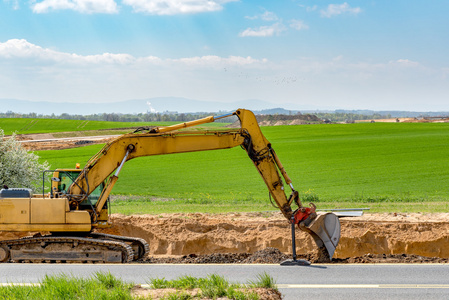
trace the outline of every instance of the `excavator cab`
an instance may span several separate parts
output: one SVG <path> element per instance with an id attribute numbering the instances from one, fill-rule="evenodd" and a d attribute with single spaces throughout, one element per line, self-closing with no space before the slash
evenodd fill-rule
<path id="1" fill-rule="evenodd" d="M 58 169 L 53 172 L 53 176 L 51 179 L 51 197 L 56 198 L 66 195 L 70 186 L 76 179 L 80 174 L 82 170 L 78 168 L 78 163 L 76 169 Z M 108 206 L 109 200 L 109 196 L 106 202 L 102 208 L 98 216 L 96 216 L 93 212 L 95 209 L 96 204 L 100 197 L 105 187 L 105 182 L 101 182 L 99 186 L 94 189 L 84 200 L 77 205 L 77 209 L 87 211 L 94 217 L 96 222 L 101 221 L 107 223 L 109 213 Z"/>
<path id="2" fill-rule="evenodd" d="M 52 183 L 52 197 L 56 197 L 67 194 L 69 186 L 74 182 L 79 175 L 81 171 L 80 169 L 58 169 L 53 172 Z M 106 184 L 103 182 L 88 195 L 87 199 L 79 204 L 85 206 L 88 205 L 95 205 L 99 198 Z"/>

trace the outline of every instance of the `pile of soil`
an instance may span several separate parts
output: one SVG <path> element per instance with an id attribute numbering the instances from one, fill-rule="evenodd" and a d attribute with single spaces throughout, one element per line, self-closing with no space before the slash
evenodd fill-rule
<path id="1" fill-rule="evenodd" d="M 323 121 L 315 115 L 309 114 L 299 114 L 297 115 L 256 115 L 257 123 L 258 121 L 259 126 L 269 126 L 290 125 L 298 125 L 309 124 L 322 123 Z M 240 128 L 240 121 L 237 121 L 227 126 L 227 127 L 234 128 Z"/>
<path id="2" fill-rule="evenodd" d="M 45 141 L 23 141 L 22 146 L 28 151 L 52 150 L 59 150 L 85 146 L 89 145 L 98 144 L 103 144 L 109 142 L 112 138 L 96 139 L 89 140 L 83 139 L 78 139 L 74 138 L 69 140 L 67 139 L 63 140 L 63 139 L 59 140 Z"/>
<path id="3" fill-rule="evenodd" d="M 187 264 L 240 264 L 263 263 L 267 264 L 272 263 L 278 263 L 291 258 L 286 254 L 281 252 L 275 248 L 269 247 L 251 254 L 252 253 L 227 253 L 205 254 L 201 255 L 191 254 L 178 257 L 165 257 L 151 256 L 143 261 L 147 263 L 164 263 Z"/>
<path id="4" fill-rule="evenodd" d="M 279 264 L 287 260 L 292 260 L 292 256 L 281 252 L 278 249 L 270 247 L 252 254 L 248 253 L 240 253 L 210 254 L 200 255 L 192 254 L 179 257 L 159 257 L 150 256 L 141 263 L 172 264 Z M 303 254 L 296 257 L 313 263 L 350 264 L 373 263 L 449 263 L 449 258 L 427 257 L 417 255 L 397 254 L 366 254 L 362 256 L 352 257 L 343 259 L 341 258 L 335 258 L 331 261 L 324 261 L 315 254 Z"/>
<path id="5" fill-rule="evenodd" d="M 136 298 L 147 298 L 156 300 L 157 299 L 171 299 L 170 296 L 174 294 L 179 295 L 179 294 L 188 295 L 183 298 L 179 296 L 179 299 L 191 299 L 187 297 L 190 297 L 197 299 L 211 299 L 209 298 L 197 298 L 200 293 L 200 289 L 182 290 L 177 290 L 172 288 L 162 289 L 146 289 L 138 285 L 133 287 L 131 291 L 131 295 Z M 247 290 L 250 292 L 258 294 L 258 299 L 263 300 L 281 300 L 283 295 L 277 290 L 269 288 L 252 288 Z M 220 297 L 219 300 L 226 300 L 230 298 L 224 297 Z"/>

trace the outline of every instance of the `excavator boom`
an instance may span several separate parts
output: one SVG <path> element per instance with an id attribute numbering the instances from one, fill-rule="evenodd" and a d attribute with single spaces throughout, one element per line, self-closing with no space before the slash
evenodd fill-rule
<path id="1" fill-rule="evenodd" d="M 245 150 L 260 174 L 268 189 L 270 196 L 287 220 L 312 236 L 318 246 L 326 251 L 330 259 L 340 239 L 340 225 L 337 217 L 333 213 L 322 214 L 316 213 L 313 203 L 310 208 L 303 206 L 296 191 L 279 158 L 269 142 L 262 133 L 254 115 L 250 110 L 239 109 L 232 113 L 217 117 L 213 116 L 172 126 L 151 128 L 140 128 L 134 132 L 120 136 L 109 142 L 96 154 L 90 159 L 82 170 L 55 170 L 52 180 L 52 189 L 50 195 L 33 195 L 19 191 L 5 194 L 5 199 L 0 192 L 0 206 L 7 210 L 0 213 L 0 230 L 23 231 L 49 231 L 57 234 L 52 236 L 29 239 L 0 242 L 0 261 L 34 261 L 51 260 L 57 257 L 67 257 L 69 261 L 125 262 L 142 257 L 148 252 L 148 244 L 140 239 L 91 233 L 92 228 L 108 227 L 107 200 L 123 166 L 129 160 L 145 156 L 223 149 L 240 146 Z M 242 128 L 216 131 L 188 131 L 180 130 L 193 126 L 212 122 L 232 115 L 237 116 Z M 291 194 L 287 196 L 283 182 L 289 186 Z M 64 173 L 74 180 L 67 184 Z M 21 250 L 25 246 L 34 251 Z M 79 237 L 82 232 L 87 234 L 83 237 Z M 65 249 L 62 254 L 58 248 Z M 54 250 L 51 245 L 57 245 Z M 293 210 L 292 205 L 298 206 Z"/>
<path id="2" fill-rule="evenodd" d="M 318 214 L 312 209 L 303 207 L 288 175 L 273 148 L 261 131 L 254 114 L 250 110 L 239 109 L 233 113 L 217 117 L 210 117 L 166 127 L 144 128 L 146 132 L 128 134 L 121 136 L 105 145 L 86 165 L 80 175 L 70 187 L 68 194 L 72 202 L 78 203 L 82 201 L 107 178 L 115 171 L 114 175 L 109 178 L 109 182 L 96 206 L 96 211 L 100 212 L 114 184 L 117 180 L 119 171 L 125 162 L 136 157 L 231 148 L 239 145 L 244 148 L 260 174 L 277 206 L 289 221 L 294 220 L 301 230 L 310 233 L 319 247 L 325 247 L 331 258 L 340 238 L 340 230 L 338 218 L 332 213 Z M 235 115 L 240 119 L 241 129 L 218 131 L 177 131 L 193 126 L 212 122 L 231 115 Z M 290 186 L 292 193 L 288 198 L 285 192 L 284 182 Z M 299 207 L 295 210 L 291 210 L 293 203 Z"/>

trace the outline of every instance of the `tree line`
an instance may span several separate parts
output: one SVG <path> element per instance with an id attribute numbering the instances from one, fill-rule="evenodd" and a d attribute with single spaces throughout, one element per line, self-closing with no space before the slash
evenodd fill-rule
<path id="1" fill-rule="evenodd" d="M 24 114 L 9 111 L 5 113 L 0 113 L 0 118 L 28 118 L 54 119 L 77 120 L 100 121 L 127 122 L 168 122 L 172 121 L 179 122 L 183 122 L 200 119 L 211 115 L 211 113 L 154 113 L 125 114 L 115 113 L 108 113 L 84 115 L 71 114 L 65 113 L 58 115 L 52 114 L 48 115 L 32 113 Z M 230 117 L 232 118 L 227 118 L 218 120 L 215 122 L 221 122 L 230 123 L 235 121 L 237 119 Z M 225 114 L 221 112 L 215 115 Z"/>
<path id="2" fill-rule="evenodd" d="M 101 121 L 126 122 L 183 122 L 200 119 L 212 115 L 221 115 L 227 112 L 220 112 L 215 114 L 202 112 L 194 113 L 177 113 L 173 112 L 167 113 L 148 113 L 131 114 L 109 113 L 82 115 L 64 113 L 59 115 L 52 114 L 48 115 L 32 113 L 24 114 L 9 111 L 5 113 L 0 113 L 0 118 L 28 118 L 57 119 L 78 120 Z M 322 120 L 328 120 L 332 122 L 345 122 L 357 120 L 388 119 L 392 117 L 390 113 L 385 115 L 377 113 L 366 114 L 343 112 L 316 112 L 313 114 L 306 114 L 309 115 L 313 115 Z M 299 111 L 295 115 L 269 114 L 281 120 L 283 116 L 290 119 L 296 116 L 303 116 Z M 217 120 L 219 122 L 231 123 L 237 121 L 236 117 Z M 254 112 L 258 115 L 257 111 Z"/>

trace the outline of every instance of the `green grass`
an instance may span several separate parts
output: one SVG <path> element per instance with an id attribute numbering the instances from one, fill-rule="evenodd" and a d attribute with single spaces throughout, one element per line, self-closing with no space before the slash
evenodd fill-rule
<path id="1" fill-rule="evenodd" d="M 96 272 L 95 275 L 89 278 L 81 278 L 70 276 L 63 274 L 52 276 L 47 275 L 39 284 L 26 286 L 20 285 L 0 286 L 0 299 L 21 299 L 42 300 L 99 299 L 118 299 L 123 300 L 130 299 L 134 299 L 131 293 L 133 284 L 126 283 L 109 273 Z M 173 280 L 154 278 L 149 279 L 150 286 L 154 289 L 160 289 L 173 288 L 177 290 L 176 292 L 167 294 L 163 299 L 200 299 L 204 297 L 211 299 L 215 299 L 219 297 L 228 297 L 229 299 L 246 300 L 255 300 L 259 299 L 258 295 L 250 290 L 252 288 L 269 288 L 277 290 L 274 279 L 266 273 L 257 276 L 256 280 L 251 282 L 247 285 L 229 283 L 224 277 L 214 274 L 209 275 L 203 278 L 198 278 L 186 275 Z M 200 289 L 199 294 L 195 297 L 187 292 L 193 289 Z M 150 298 L 138 298 L 141 299 L 152 299 Z"/>
<path id="2" fill-rule="evenodd" d="M 14 132 L 18 134 L 50 133 L 69 132 L 74 132 L 83 131 L 85 135 L 93 135 L 88 133 L 91 131 L 96 135 L 98 130 L 104 130 L 118 128 L 123 128 L 147 126 L 168 126 L 183 122 L 120 122 L 98 121 L 74 120 L 50 119 L 43 119 L 35 118 L 37 119 L 25 118 L 0 118 L 0 128 L 4 131 L 5 135 L 10 135 Z M 221 127 L 228 123 L 211 123 L 203 125 L 203 127 L 212 128 L 210 129 Z"/>
<path id="3" fill-rule="evenodd" d="M 43 133 L 49 133 L 73 131 L 101 130 L 106 129 L 119 128 L 143 126 L 153 126 L 157 123 L 151 122 L 119 122 L 97 121 L 72 120 L 52 119 L 43 119 L 35 118 L 37 119 L 19 118 L 2 118 L 0 121 L 0 128 L 4 130 L 5 135 L 9 135 L 15 132 L 18 134 Z M 162 122 L 157 124 L 163 126 L 174 124 L 176 122 Z"/>
<path id="4" fill-rule="evenodd" d="M 63 300 L 68 299 L 124 299 L 132 299 L 130 291 L 133 285 L 127 284 L 108 273 L 102 273 L 98 272 L 92 277 L 87 279 L 83 278 L 71 277 L 63 274 L 55 276 L 46 276 L 39 285 L 31 286 L 4 286 L 0 287 L 0 299 L 33 299 L 37 300 L 46 299 L 50 300 L 59 299 Z"/>
<path id="5" fill-rule="evenodd" d="M 150 278 L 149 283 L 152 288 L 156 289 L 169 288 L 173 288 L 179 291 L 197 288 L 201 290 L 200 295 L 203 297 L 210 299 L 215 299 L 221 297 L 227 297 L 231 299 L 258 299 L 257 294 L 248 290 L 248 288 L 268 288 L 277 290 L 275 280 L 265 272 L 256 276 L 256 281 L 251 281 L 246 285 L 229 283 L 224 277 L 214 274 L 209 275 L 203 278 L 197 278 L 190 276 L 182 276 L 174 280 L 167 280 L 164 278 Z"/>
<path id="6" fill-rule="evenodd" d="M 449 198 L 449 123 L 365 123 L 360 124 L 342 124 L 263 127 L 262 131 L 271 142 L 293 182 L 294 187 L 301 193 L 305 204 L 312 200 L 320 208 L 356 206 L 361 207 L 367 206 L 380 211 L 398 205 L 407 210 L 432 211 L 446 209 Z M 118 201 L 112 206 L 115 212 L 132 213 L 194 211 L 218 212 L 223 211 L 249 211 L 272 210 L 265 185 L 245 152 L 239 148 L 140 158 L 127 162 L 112 193 L 127 196 L 128 200 L 133 200 L 133 195 L 142 195 L 148 200 Z M 102 147 L 97 145 L 80 148 L 54 151 L 37 151 L 42 160 L 47 160 L 53 167 L 72 168 L 76 162 L 84 163 Z M 177 199 L 168 201 L 150 201 L 152 199 Z"/>
<path id="7" fill-rule="evenodd" d="M 257 288 L 264 288 L 277 289 L 276 283 L 273 277 L 271 277 L 268 273 L 264 272 L 262 273 L 257 275 L 255 281 L 250 281 L 250 286 Z"/>

